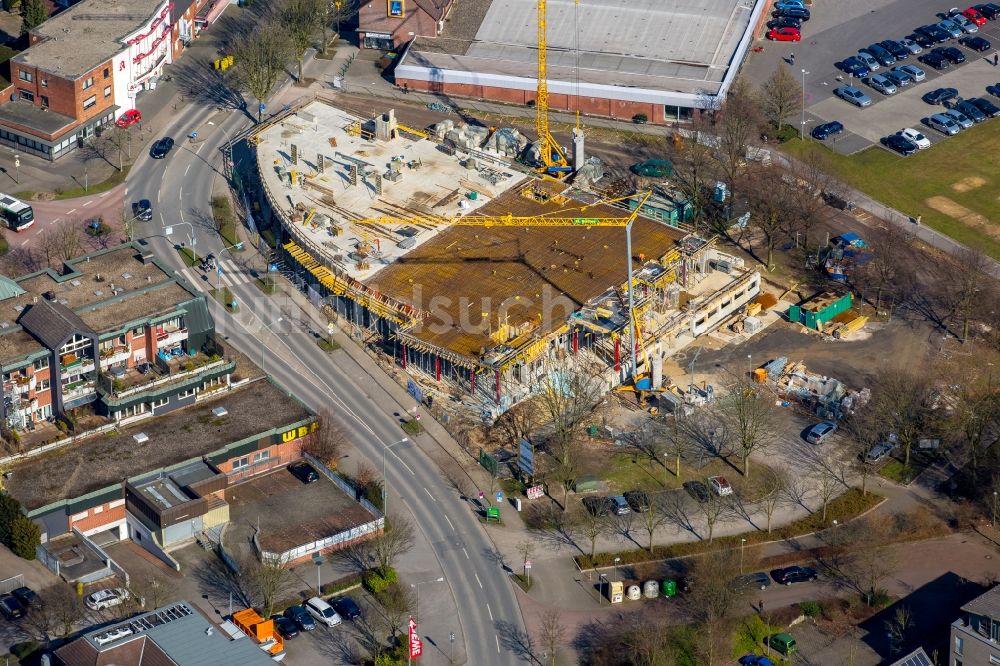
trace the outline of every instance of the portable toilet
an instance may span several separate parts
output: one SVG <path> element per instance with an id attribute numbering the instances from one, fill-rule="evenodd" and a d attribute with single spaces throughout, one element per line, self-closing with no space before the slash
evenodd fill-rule
<path id="1" fill-rule="evenodd" d="M 666 597 L 672 597 L 676 596 L 677 592 L 677 585 L 676 580 L 668 579 L 661 582 L 661 593 Z"/>
<path id="2" fill-rule="evenodd" d="M 610 599 L 611 603 L 622 603 L 624 598 L 624 584 L 620 581 L 610 581 Z"/>

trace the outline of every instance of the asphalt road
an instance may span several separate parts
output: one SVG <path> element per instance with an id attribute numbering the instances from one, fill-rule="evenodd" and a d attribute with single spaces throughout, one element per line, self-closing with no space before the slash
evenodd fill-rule
<path id="1" fill-rule="evenodd" d="M 390 488 L 390 510 L 405 503 L 431 550 L 451 590 L 453 601 L 438 608 L 423 608 L 421 633 L 440 645 L 448 645 L 448 634 L 458 620 L 469 664 L 512 664 L 521 662 L 510 636 L 525 630 L 511 584 L 490 554 L 494 548 L 466 503 L 460 501 L 431 460 L 412 442 L 389 450 L 387 475 Z M 229 287 L 240 304 L 240 315 L 233 317 L 209 298 L 218 331 L 253 360 L 260 356 L 275 379 L 316 410 L 332 409 L 346 423 L 353 445 L 379 468 L 383 446 L 402 439 L 398 419 L 405 407 L 397 404 L 346 355 L 329 356 L 318 348 L 312 336 L 295 322 L 304 321 L 293 302 L 280 303 L 263 295 L 250 281 L 244 281 Z M 219 146 L 245 126 L 245 118 L 192 106 L 166 130 L 178 143 L 165 160 L 142 157 L 130 173 L 126 201 L 147 197 L 154 203 L 154 221 L 144 225 L 139 233 L 162 260 L 178 270 L 184 269 L 174 244 L 194 242 L 199 257 L 211 252 L 223 258 L 223 242 L 206 223 L 214 178 L 222 160 Z M 445 658 L 425 644 L 425 662 L 434 663 Z M 194 145 L 184 139 L 192 130 L 198 131 L 202 142 Z M 198 280 L 199 290 L 209 286 Z M 429 589 L 420 593 L 430 600 Z"/>

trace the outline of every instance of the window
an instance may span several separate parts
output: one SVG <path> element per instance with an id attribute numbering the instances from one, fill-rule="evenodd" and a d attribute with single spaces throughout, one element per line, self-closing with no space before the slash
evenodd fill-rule
<path id="1" fill-rule="evenodd" d="M 245 456 L 234 460 L 232 466 L 234 470 L 240 469 L 249 466 L 249 458 Z"/>
<path id="2" fill-rule="evenodd" d="M 29 101 L 34 101 L 34 95 L 32 92 L 25 90 L 20 90 L 20 96 L 22 100 Z"/>
<path id="3" fill-rule="evenodd" d="M 111 96 L 112 91 L 112 87 L 107 85 L 104 89 L 104 97 L 108 97 Z"/>
<path id="4" fill-rule="evenodd" d="M 140 337 L 144 336 L 144 327 L 140 326 L 132 330 L 131 334 L 133 338 Z"/>
<path id="5" fill-rule="evenodd" d="M 960 636 L 955 636 L 954 641 L 954 652 L 959 655 L 963 655 L 964 643 L 964 638 Z"/>
<path id="6" fill-rule="evenodd" d="M 86 90 L 93 86 L 94 80 L 93 82 L 93 77 L 89 77 L 84 81 L 83 86 L 83 90 Z"/>
<path id="7" fill-rule="evenodd" d="M 269 459 L 270 457 L 270 451 L 268 450 L 257 451 L 253 456 L 253 463 L 259 463 Z"/>
<path id="8" fill-rule="evenodd" d="M 48 97 L 44 95 L 40 97 L 41 105 L 43 107 L 48 108 L 49 106 L 49 99 Z"/>
<path id="9" fill-rule="evenodd" d="M 38 381 L 36 390 L 41 391 L 47 390 L 50 388 L 51 384 L 50 380 L 46 379 Z"/>
<path id="10" fill-rule="evenodd" d="M 38 359 L 33 362 L 33 368 L 37 371 L 45 369 L 49 367 L 49 361 L 48 357 Z"/>
<path id="11" fill-rule="evenodd" d="M 110 77 L 110 68 L 104 68 L 103 73 L 104 80 Z"/>
<path id="12" fill-rule="evenodd" d="M 162 399 L 154 401 L 151 403 L 151 407 L 156 408 L 156 407 L 160 407 L 165 405 L 169 402 L 169 398 L 162 398 Z"/>
<path id="13" fill-rule="evenodd" d="M 102 513 L 104 509 L 103 506 L 97 506 L 92 508 L 92 512 L 93 514 L 97 514 Z"/>
<path id="14" fill-rule="evenodd" d="M 991 653 L 989 661 L 991 663 L 989 664 L 1000 665 L 1000 656 L 992 654 Z"/>
<path id="15" fill-rule="evenodd" d="M 83 109 L 88 109 L 96 105 L 96 96 L 91 96 L 84 101 L 83 105 Z"/>
<path id="16" fill-rule="evenodd" d="M 48 84 L 47 79 L 41 79 L 41 86 L 43 87 L 47 87 Z"/>
<path id="17" fill-rule="evenodd" d="M 23 70 L 19 70 L 19 78 L 24 81 L 29 82 L 33 82 L 33 73 Z"/>

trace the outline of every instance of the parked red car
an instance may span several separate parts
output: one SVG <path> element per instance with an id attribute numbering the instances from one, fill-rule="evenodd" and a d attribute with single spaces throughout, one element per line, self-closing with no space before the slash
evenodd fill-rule
<path id="1" fill-rule="evenodd" d="M 962 12 L 962 15 L 978 26 L 982 26 L 988 21 L 983 14 L 973 7 L 969 7 Z"/>
<path id="2" fill-rule="evenodd" d="M 137 109 L 131 109 L 124 112 L 116 121 L 116 125 L 123 128 L 130 126 L 141 121 L 142 117 L 141 112 Z"/>
<path id="3" fill-rule="evenodd" d="M 775 41 L 781 41 L 796 42 L 801 40 L 801 34 L 799 29 L 788 27 L 782 27 L 780 28 L 771 29 L 766 35 L 768 39 Z"/>

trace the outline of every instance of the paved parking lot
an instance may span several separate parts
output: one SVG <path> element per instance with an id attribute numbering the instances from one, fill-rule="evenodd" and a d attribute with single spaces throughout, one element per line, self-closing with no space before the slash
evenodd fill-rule
<path id="1" fill-rule="evenodd" d="M 861 48 L 886 39 L 899 39 L 911 33 L 917 27 L 941 20 L 935 15 L 956 5 L 948 0 L 897 0 L 860 3 L 849 0 L 842 3 L 826 3 L 813 5 L 813 18 L 803 26 L 803 41 L 795 44 L 766 42 L 762 53 L 755 53 L 744 69 L 747 77 L 758 83 L 766 79 L 783 60 L 804 83 L 806 131 L 823 122 L 839 119 L 845 126 L 845 133 L 827 142 L 837 152 L 848 154 L 864 149 L 884 136 L 906 127 L 921 128 L 932 142 L 944 140 L 945 136 L 921 123 L 924 118 L 944 108 L 929 106 L 920 99 L 925 93 L 939 87 L 955 87 L 963 97 L 988 96 L 984 87 L 1000 81 L 1000 69 L 991 65 L 996 49 L 980 55 L 958 45 L 956 40 L 950 40 L 942 46 L 957 46 L 966 56 L 966 62 L 940 73 L 910 57 L 898 64 L 915 64 L 927 73 L 926 79 L 888 98 L 860 83 L 854 83 L 874 101 L 870 107 L 859 109 L 833 96 L 833 89 L 851 81 L 835 65 Z M 1000 47 L 1000 21 L 990 21 L 976 33 Z"/>

